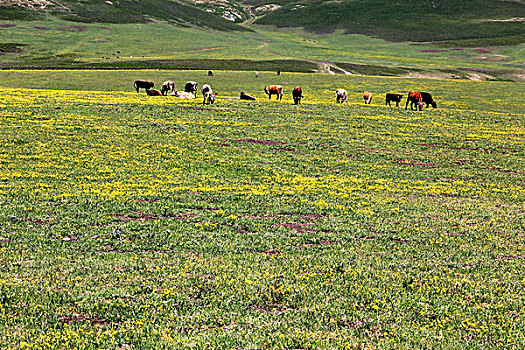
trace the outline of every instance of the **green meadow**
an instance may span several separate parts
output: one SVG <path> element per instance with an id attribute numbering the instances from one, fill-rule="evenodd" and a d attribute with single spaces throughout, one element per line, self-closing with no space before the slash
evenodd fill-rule
<path id="1" fill-rule="evenodd" d="M 468 78 L 480 80 L 523 80 L 523 67 L 524 45 L 502 46 L 483 43 L 479 46 L 471 46 L 467 43 L 432 44 L 428 43 L 390 42 L 378 38 L 355 34 L 344 34 L 342 30 L 328 34 L 317 34 L 299 29 L 278 29 L 267 26 L 246 26 L 254 31 L 234 31 L 226 32 L 209 29 L 176 27 L 165 22 L 135 24 L 77 23 L 54 19 L 35 21 L 1 21 L 0 66 L 4 68 L 64 68 L 191 69 L 250 70 L 254 71 L 275 70 L 302 72 L 314 71 L 374 75 L 389 75 L 423 77 Z"/>
<path id="2" fill-rule="evenodd" d="M 525 107 L 522 83 L 341 75 L 262 72 L 216 70 L 211 78 L 205 71 L 141 70 L 0 70 L 0 342 L 2 349 L 519 349 L 525 347 L 524 204 Z M 210 84 L 219 95 L 214 105 L 202 105 L 202 99 L 180 100 L 170 96 L 150 97 L 132 90 L 134 79 L 154 80 L 156 87 L 169 78 L 181 90 L 188 79 Z M 431 92 L 439 108 L 414 111 L 384 104 L 386 92 L 408 93 L 411 89 Z M 268 100 L 261 89 L 268 84 L 284 84 L 283 101 Z M 291 89 L 299 84 L 306 95 L 301 106 L 292 105 Z M 336 88 L 349 90 L 349 103 L 335 104 Z M 93 44 L 78 47 L 86 51 L 82 59 L 102 55 Z M 238 100 L 241 89 L 258 97 L 254 103 Z M 365 105 L 361 95 L 366 89 L 375 94 L 371 105 Z M 72 34 L 92 40 L 91 29 Z M 61 33 L 52 40 L 74 40 Z M 201 54 L 213 58 L 214 50 L 202 50 Z M 101 43 L 114 50 L 119 49 L 114 43 Z M 203 43 L 187 42 L 197 50 Z M 151 56 L 162 55 L 151 46 Z M 260 58 L 276 58 L 265 52 Z"/>

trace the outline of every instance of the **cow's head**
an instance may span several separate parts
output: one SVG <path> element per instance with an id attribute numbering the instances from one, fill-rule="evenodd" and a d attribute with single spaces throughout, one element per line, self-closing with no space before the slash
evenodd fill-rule
<path id="1" fill-rule="evenodd" d="M 399 103 L 402 99 L 403 95 L 397 95 L 396 98 L 396 99 Z"/>
<path id="2" fill-rule="evenodd" d="M 420 111 L 424 110 L 423 109 L 424 104 L 421 100 L 419 103 L 418 101 L 419 111 Z"/>
<path id="3" fill-rule="evenodd" d="M 269 95 L 269 87 L 268 86 L 264 88 L 264 92 L 268 95 Z"/>
<path id="4" fill-rule="evenodd" d="M 214 93 L 210 95 L 209 97 L 209 101 L 212 105 L 214 103 L 215 99 L 215 98 L 218 94 L 216 93 Z"/>
<path id="5" fill-rule="evenodd" d="M 434 101 L 432 101 L 431 104 L 433 108 L 437 108 L 437 103 Z"/>

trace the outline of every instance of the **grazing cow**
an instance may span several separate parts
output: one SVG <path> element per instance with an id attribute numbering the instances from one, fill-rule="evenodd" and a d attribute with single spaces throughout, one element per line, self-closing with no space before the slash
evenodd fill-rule
<path id="1" fill-rule="evenodd" d="M 346 90 L 342 89 L 337 89 L 336 94 L 336 103 L 344 103 L 347 101 L 347 97 L 348 95 Z"/>
<path id="2" fill-rule="evenodd" d="M 255 76 L 256 78 L 259 77 L 259 73 L 257 72 L 255 72 Z"/>
<path id="3" fill-rule="evenodd" d="M 277 74 L 278 76 L 282 73 L 281 72 L 280 70 L 277 70 Z"/>
<path id="4" fill-rule="evenodd" d="M 419 111 L 421 111 L 423 107 L 424 103 L 423 104 L 421 93 L 417 91 L 410 91 L 407 100 L 405 108 L 406 110 L 410 102 L 410 105 L 412 111 L 415 104 L 419 107 Z M 416 110 L 418 109 L 416 106 Z"/>
<path id="5" fill-rule="evenodd" d="M 386 96 L 386 100 L 385 98 L 386 103 L 385 104 L 389 106 L 391 106 L 391 101 L 396 102 L 396 107 L 399 107 L 399 102 L 401 102 L 403 95 L 401 94 L 391 93 L 387 93 Z"/>
<path id="6" fill-rule="evenodd" d="M 282 100 L 283 93 L 283 89 L 282 85 L 271 85 L 273 86 L 268 86 L 264 88 L 264 92 L 269 96 L 269 99 L 271 99 L 271 95 L 275 94 L 276 96 L 277 94 L 277 100 Z"/>
<path id="7" fill-rule="evenodd" d="M 208 72 L 208 76 L 213 76 L 213 72 L 211 70 L 209 71 Z"/>
<path id="8" fill-rule="evenodd" d="M 153 88 L 154 86 L 154 82 L 142 80 L 136 80 L 134 83 L 134 87 L 138 93 L 140 88 L 149 89 Z"/>
<path id="9" fill-rule="evenodd" d="M 151 89 L 146 89 L 146 94 L 149 96 L 162 96 L 162 94 L 159 90 Z"/>
<path id="10" fill-rule="evenodd" d="M 421 92 L 422 99 L 423 103 L 425 103 L 427 108 L 430 106 L 428 105 L 432 105 L 433 108 L 437 108 L 437 104 L 436 103 L 433 99 L 431 94 L 426 92 Z"/>
<path id="11" fill-rule="evenodd" d="M 301 98 L 303 98 L 302 91 L 301 87 L 295 87 L 292 92 L 292 96 L 294 101 L 295 106 L 296 105 L 301 103 Z"/>
<path id="12" fill-rule="evenodd" d="M 175 89 L 175 83 L 172 81 L 166 81 L 162 84 L 161 91 L 162 95 L 167 95 L 167 92 L 170 91 L 174 91 Z"/>
<path id="13" fill-rule="evenodd" d="M 190 81 L 186 82 L 184 90 L 186 92 L 196 94 L 197 90 L 197 83 L 194 81 Z"/>
<path id="14" fill-rule="evenodd" d="M 363 96 L 365 103 L 366 104 L 370 104 L 373 97 L 372 93 L 368 91 L 365 91 L 363 95 Z"/>
<path id="15" fill-rule="evenodd" d="M 213 104 L 216 96 L 218 95 L 217 93 L 213 93 L 213 92 L 210 85 L 206 84 L 202 86 L 202 92 L 204 99 L 203 104 Z"/>
<path id="16" fill-rule="evenodd" d="M 183 99 L 194 99 L 195 97 L 195 95 L 194 94 L 190 92 L 180 91 L 174 90 L 170 95 L 170 96 L 174 96 Z"/>
<path id="17" fill-rule="evenodd" d="M 241 91 L 240 94 L 240 99 L 243 100 L 255 100 L 257 99 L 253 96 L 245 93 L 245 91 Z"/>

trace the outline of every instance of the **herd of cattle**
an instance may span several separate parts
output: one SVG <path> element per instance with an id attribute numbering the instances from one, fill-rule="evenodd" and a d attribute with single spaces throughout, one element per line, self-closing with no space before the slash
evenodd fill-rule
<path id="1" fill-rule="evenodd" d="M 197 88 L 197 83 L 194 81 L 187 81 L 183 91 L 175 90 L 175 83 L 172 81 L 166 81 L 163 83 L 160 91 L 153 89 L 154 83 L 150 81 L 138 80 L 133 83 L 138 94 L 140 88 L 145 89 L 147 95 L 152 96 L 162 96 L 167 95 L 170 90 L 170 95 L 184 99 L 192 99 L 196 98 Z M 437 104 L 433 99 L 431 94 L 426 92 L 410 91 L 406 102 L 405 109 L 408 109 L 409 102 L 411 110 L 415 109 L 421 111 L 426 103 L 427 109 L 430 104 L 433 108 L 437 108 Z M 214 93 L 209 84 L 204 84 L 201 90 L 203 97 L 203 104 L 213 104 L 218 93 Z M 276 95 L 276 100 L 282 100 L 283 94 L 283 85 L 272 85 L 264 87 L 264 91 L 271 100 L 271 95 Z M 385 99 L 386 105 L 391 106 L 391 102 L 395 102 L 398 108 L 403 96 L 404 95 L 395 93 L 387 93 Z M 347 102 L 348 92 L 344 89 L 337 89 L 336 94 L 336 103 L 343 103 Z M 295 87 L 292 91 L 292 97 L 296 105 L 301 103 L 303 96 L 301 87 Z M 369 91 L 364 91 L 363 98 L 366 104 L 370 104 L 374 95 Z M 254 96 L 246 93 L 245 91 L 241 91 L 240 96 L 240 100 L 257 100 Z"/>

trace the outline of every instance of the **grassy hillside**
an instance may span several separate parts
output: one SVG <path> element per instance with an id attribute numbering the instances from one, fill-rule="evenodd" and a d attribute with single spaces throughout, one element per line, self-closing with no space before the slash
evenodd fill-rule
<path id="1" fill-rule="evenodd" d="M 450 350 L 523 349 L 525 344 L 523 271 L 525 267 L 524 204 L 525 108 L 522 85 L 506 82 L 482 82 L 311 74 L 262 73 L 219 71 L 211 78 L 203 71 L 0 71 L 0 342 L 2 350 L 197 349 L 436 349 Z M 190 77 L 220 93 L 214 106 L 202 106 L 202 100 L 182 101 L 172 97 L 151 97 L 132 91 L 134 79 L 174 80 L 179 89 Z M 412 88 L 432 92 L 439 108 L 419 112 L 384 106 L 384 92 L 406 92 Z M 285 85 L 283 102 L 268 101 L 261 88 L 271 82 Z M 305 96 L 302 106 L 292 106 L 290 90 L 301 83 Z M 349 104 L 336 105 L 334 92 L 339 86 L 349 90 Z M 240 88 L 257 96 L 257 102 L 238 101 Z M 376 96 L 369 106 L 362 102 L 362 90 L 372 90 Z"/>
<path id="2" fill-rule="evenodd" d="M 211 28 L 226 31 L 235 30 L 248 31 L 249 29 L 235 24 L 221 17 L 197 8 L 185 2 L 168 0 L 147 0 L 133 1 L 127 0 L 119 1 L 85 0 L 81 1 L 63 0 L 58 7 L 54 2 L 44 9 L 24 9 L 13 5 L 9 7 L 0 6 L 0 19 L 7 20 L 19 19 L 21 20 L 42 19 L 52 15 L 66 20 L 87 23 L 144 23 L 159 20 L 163 20 L 178 26 L 196 26 L 206 28 Z"/>
<path id="3" fill-rule="evenodd" d="M 487 38 L 500 38 L 502 42 L 516 43 L 525 41 L 525 23 L 525 3 L 516 1 L 486 0 L 459 1 L 455 0 L 410 0 L 402 1 L 380 0 L 360 0 L 322 1 L 314 0 L 312 1 L 276 1 L 284 6 L 261 17 L 255 23 L 281 27 L 298 26 L 317 32 L 328 32 L 341 29 L 349 33 L 358 33 L 375 36 L 394 41 L 442 41 Z M 500 21 L 508 18 L 521 18 L 521 21 Z"/>

